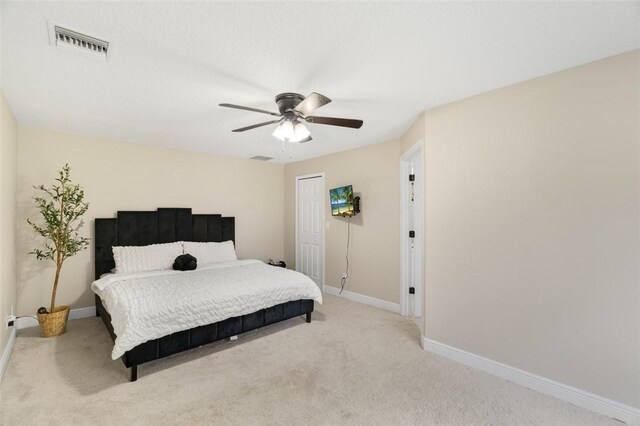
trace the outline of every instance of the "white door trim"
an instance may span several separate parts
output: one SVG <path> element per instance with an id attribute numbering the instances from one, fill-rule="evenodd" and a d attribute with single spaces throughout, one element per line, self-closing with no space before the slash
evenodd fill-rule
<path id="1" fill-rule="evenodd" d="M 424 200 L 424 180 L 425 172 L 424 149 L 424 141 L 420 140 L 406 151 L 400 158 L 400 213 L 400 247 L 401 283 L 400 294 L 401 315 L 408 316 L 410 311 L 409 306 L 409 280 L 407 273 L 409 258 L 409 251 L 406 243 L 409 231 L 409 213 L 406 207 L 409 199 L 409 190 L 406 184 L 409 173 L 409 159 L 417 153 L 422 153 L 422 175 L 416 177 L 416 189 L 421 191 L 421 200 Z M 417 241 L 415 253 L 417 258 L 421 260 L 420 283 L 421 287 L 420 298 L 422 316 L 426 318 L 425 305 L 425 294 L 426 290 L 425 281 L 424 250 L 424 215 L 425 203 L 423 201 L 417 206 L 415 220 L 419 224 L 416 228 Z"/>
<path id="2" fill-rule="evenodd" d="M 295 270 L 300 272 L 299 252 L 298 217 L 298 185 L 300 180 L 319 177 L 321 177 L 322 193 L 325 194 L 325 172 L 321 172 L 317 173 L 313 173 L 305 175 L 296 176 L 295 181 L 295 263 L 296 265 Z M 325 205 L 322 203 L 321 215 L 322 219 L 322 224 L 321 228 L 322 236 L 322 247 L 323 245 L 322 256 L 323 274 L 322 281 L 322 291 L 324 291 L 325 282 L 326 264 L 325 224 Z"/>

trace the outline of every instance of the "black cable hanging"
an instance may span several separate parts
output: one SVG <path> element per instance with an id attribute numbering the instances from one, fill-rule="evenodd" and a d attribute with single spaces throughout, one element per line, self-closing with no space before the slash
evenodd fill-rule
<path id="1" fill-rule="evenodd" d="M 350 238 L 351 216 L 349 216 L 348 219 L 348 234 L 347 239 L 346 254 L 345 259 L 346 257 L 346 265 L 345 276 L 342 277 L 341 282 L 341 289 L 339 293 L 340 294 L 342 294 L 348 278 L 349 268 L 349 258 Z"/>

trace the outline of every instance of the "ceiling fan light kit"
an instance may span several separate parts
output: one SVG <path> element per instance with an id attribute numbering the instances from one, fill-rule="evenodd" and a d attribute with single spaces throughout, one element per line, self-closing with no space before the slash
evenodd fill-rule
<path id="1" fill-rule="evenodd" d="M 280 119 L 265 122 L 232 130 L 234 132 L 241 132 L 268 125 L 278 123 L 272 135 L 283 142 L 302 143 L 312 140 L 310 132 L 303 122 L 359 129 L 364 121 L 358 120 L 328 117 L 316 117 L 307 115 L 313 111 L 331 102 L 330 98 L 314 92 L 306 97 L 296 93 L 283 93 L 276 96 L 275 100 L 280 114 L 269 111 L 227 103 L 219 104 L 219 106 L 261 113 L 279 117 Z"/>
<path id="2" fill-rule="evenodd" d="M 307 139 L 310 138 L 310 132 L 303 123 L 296 121 L 285 120 L 277 126 L 272 135 L 278 139 L 282 141 L 293 143 L 298 143 L 307 142 Z"/>

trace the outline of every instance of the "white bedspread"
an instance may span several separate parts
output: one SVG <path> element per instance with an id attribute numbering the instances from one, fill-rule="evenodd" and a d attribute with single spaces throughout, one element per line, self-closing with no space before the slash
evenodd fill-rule
<path id="1" fill-rule="evenodd" d="M 141 343 L 195 327 L 250 313 L 285 302 L 303 299 L 311 299 L 322 304 L 322 295 L 316 284 L 308 277 L 298 272 L 271 266 L 257 260 L 241 260 L 200 266 L 194 271 L 161 271 L 127 274 L 109 274 L 93 282 L 91 288 L 104 302 L 111 316 L 116 339 L 112 354 L 114 360 Z"/>

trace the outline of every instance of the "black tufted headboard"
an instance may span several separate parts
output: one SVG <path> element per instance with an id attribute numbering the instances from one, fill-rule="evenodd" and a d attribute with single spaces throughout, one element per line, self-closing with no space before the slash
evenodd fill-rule
<path id="1" fill-rule="evenodd" d="M 223 217 L 218 214 L 192 214 L 191 208 L 160 208 L 155 211 L 117 211 L 117 218 L 95 219 L 95 278 L 98 279 L 103 274 L 111 271 L 115 266 L 112 249 L 113 246 L 138 246 L 179 241 L 218 242 L 233 240 L 235 245 L 235 217 Z"/>

